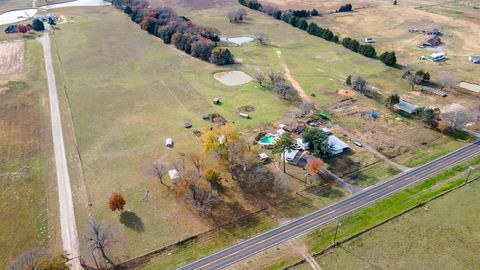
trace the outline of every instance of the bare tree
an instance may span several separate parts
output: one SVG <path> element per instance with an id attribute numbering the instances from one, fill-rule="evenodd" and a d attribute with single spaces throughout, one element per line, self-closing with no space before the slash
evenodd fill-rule
<path id="1" fill-rule="evenodd" d="M 262 33 L 258 33 L 254 35 L 255 40 L 257 40 L 261 45 L 266 46 L 270 44 L 270 40 L 268 36 L 266 34 Z"/>
<path id="2" fill-rule="evenodd" d="M 198 173 L 200 173 L 202 168 L 203 168 L 204 164 L 204 158 L 202 155 L 195 153 L 192 152 L 187 154 L 187 159 L 194 165 L 197 170 Z"/>
<path id="3" fill-rule="evenodd" d="M 442 90 L 446 88 L 449 88 L 457 84 L 458 80 L 454 76 L 449 74 L 443 73 L 444 74 L 440 74 L 437 78 L 437 83 L 440 85 L 441 89 Z"/>
<path id="4" fill-rule="evenodd" d="M 364 89 L 367 83 L 366 80 L 362 77 L 358 75 L 353 75 L 351 78 L 351 87 L 355 90 L 362 92 Z"/>
<path id="5" fill-rule="evenodd" d="M 258 72 L 255 77 L 255 79 L 259 85 L 263 87 L 266 80 L 266 76 L 264 72 Z"/>
<path id="6" fill-rule="evenodd" d="M 302 102 L 300 106 L 300 108 L 302 111 L 302 113 L 307 113 L 315 109 L 315 104 L 312 102 Z"/>
<path id="7" fill-rule="evenodd" d="M 168 171 L 168 165 L 166 162 L 159 160 L 157 160 L 152 163 L 152 173 L 158 178 L 159 182 L 163 185 L 165 185 L 165 183 L 163 181 L 163 177 Z"/>
<path id="8" fill-rule="evenodd" d="M 107 255 L 110 246 L 117 242 L 113 229 L 109 226 L 102 222 L 91 218 L 87 224 L 86 233 L 85 231 L 84 237 L 86 240 L 94 260 L 98 268 L 98 262 L 96 256 L 97 253 L 100 253 L 101 257 L 105 260 L 111 265 L 115 267 L 115 264 Z"/>
<path id="9" fill-rule="evenodd" d="M 472 121 L 472 118 L 469 111 L 464 107 L 460 107 L 448 111 L 443 114 L 443 115 L 448 121 L 448 125 L 449 129 L 454 130 L 456 130 L 462 128 L 466 124 L 471 121 Z"/>
<path id="10" fill-rule="evenodd" d="M 36 249 L 24 252 L 13 261 L 8 264 L 5 269 L 8 270 L 22 270 L 26 269 L 31 270 L 42 270 L 46 269 L 61 270 L 68 270 L 69 268 L 68 262 L 69 260 L 67 255 L 63 253 L 60 253 L 54 256 L 52 253 L 44 249 Z"/>

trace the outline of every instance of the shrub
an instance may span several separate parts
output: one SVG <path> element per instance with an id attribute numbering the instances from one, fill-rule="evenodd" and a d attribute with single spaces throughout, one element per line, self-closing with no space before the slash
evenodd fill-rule
<path id="1" fill-rule="evenodd" d="M 46 28 L 44 28 L 44 24 L 42 20 L 35 18 L 37 19 L 33 19 L 32 24 L 32 29 L 36 31 L 42 31 Z"/>

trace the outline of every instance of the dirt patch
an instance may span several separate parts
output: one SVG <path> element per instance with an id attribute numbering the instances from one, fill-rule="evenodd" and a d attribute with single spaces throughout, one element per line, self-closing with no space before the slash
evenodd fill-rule
<path id="1" fill-rule="evenodd" d="M 16 41 L 14 42 L 8 42 L 0 43 L 0 75 L 18 73 L 22 71 L 24 67 L 24 41 Z"/>
<path id="2" fill-rule="evenodd" d="M 337 93 L 342 96 L 346 96 L 350 97 L 355 96 L 355 94 L 352 90 L 346 89 L 340 89 Z"/>
<path id="3" fill-rule="evenodd" d="M 256 110 L 256 108 L 254 106 L 250 105 L 245 105 L 238 108 L 239 113 L 240 112 L 252 112 Z"/>
<path id="4" fill-rule="evenodd" d="M 219 72 L 214 74 L 214 78 L 223 84 L 229 86 L 236 86 L 248 83 L 254 79 L 247 74 L 241 71 L 227 71 L 225 72 Z"/>

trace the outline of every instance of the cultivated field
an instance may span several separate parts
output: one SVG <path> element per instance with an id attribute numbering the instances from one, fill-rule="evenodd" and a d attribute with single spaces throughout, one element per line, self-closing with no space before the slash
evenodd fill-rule
<path id="1" fill-rule="evenodd" d="M 0 75 L 0 225 L 0 268 L 4 269 L 6 264 L 25 251 L 36 248 L 58 248 L 58 238 L 56 229 L 58 225 L 57 214 L 57 195 L 55 191 L 56 183 L 52 170 L 51 155 L 51 136 L 49 128 L 49 114 L 46 84 L 43 63 L 42 47 L 34 40 L 25 40 L 25 69 L 19 73 L 15 65 L 2 66 L 2 70 L 11 75 Z M 14 54 L 20 53 L 14 49 L 21 48 L 21 59 L 17 59 L 23 64 L 24 40 L 15 42 L 11 47 Z M 9 66 L 14 70 L 6 70 Z M 12 75 L 10 71 L 18 73 Z"/>
<path id="2" fill-rule="evenodd" d="M 24 62 L 24 41 L 18 41 L 16 42 L 4 42 L 0 43 L 0 75 L 4 75 L 13 73 L 17 73 L 23 70 Z"/>

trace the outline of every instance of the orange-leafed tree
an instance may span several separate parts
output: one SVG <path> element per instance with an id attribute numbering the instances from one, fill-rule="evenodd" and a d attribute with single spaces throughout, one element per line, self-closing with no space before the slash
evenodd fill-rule
<path id="1" fill-rule="evenodd" d="M 29 27 L 27 25 L 23 24 L 19 24 L 18 26 L 17 24 L 17 31 L 23 35 L 24 35 L 29 31 Z"/>
<path id="2" fill-rule="evenodd" d="M 113 211 L 123 211 L 126 202 L 124 198 L 120 193 L 114 192 L 113 192 L 109 198 L 108 202 L 109 206 L 109 208 Z"/>
<path id="3" fill-rule="evenodd" d="M 309 160 L 306 166 L 307 171 L 313 174 L 318 174 L 319 170 L 324 164 L 324 163 L 321 159 L 317 158 Z"/>

